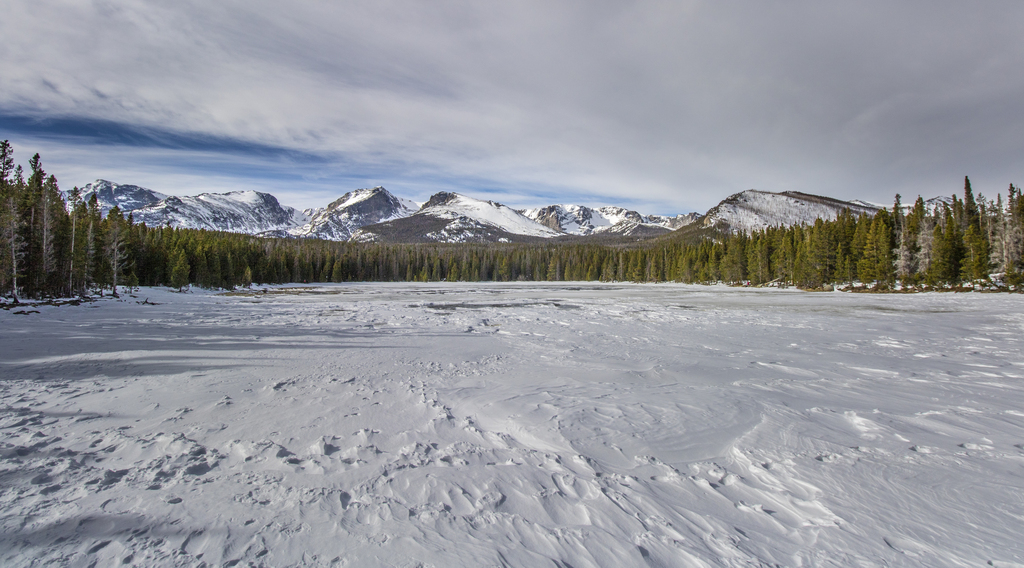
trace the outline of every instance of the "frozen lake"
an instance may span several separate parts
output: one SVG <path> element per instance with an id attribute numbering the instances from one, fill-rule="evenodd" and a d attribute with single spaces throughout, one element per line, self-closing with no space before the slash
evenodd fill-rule
<path id="1" fill-rule="evenodd" d="M 494 566 L 964 566 L 1024 564 L 1024 296 L 987 294 L 872 295 L 669 285 L 519 284 L 362 284 L 270 289 L 268 293 L 225 295 L 145 289 L 134 298 L 0 314 L 0 559 L 3 566 L 39 565 Z"/>

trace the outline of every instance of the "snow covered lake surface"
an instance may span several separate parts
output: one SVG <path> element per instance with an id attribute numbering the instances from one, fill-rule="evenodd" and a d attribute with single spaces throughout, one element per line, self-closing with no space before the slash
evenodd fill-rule
<path id="1" fill-rule="evenodd" d="M 1024 563 L 1024 296 L 975 294 L 866 295 L 671 285 L 365 284 L 272 289 L 264 294 L 223 295 L 144 289 L 136 297 L 0 316 L 0 564 L 88 566 L 559 566 L 1011 566 Z"/>

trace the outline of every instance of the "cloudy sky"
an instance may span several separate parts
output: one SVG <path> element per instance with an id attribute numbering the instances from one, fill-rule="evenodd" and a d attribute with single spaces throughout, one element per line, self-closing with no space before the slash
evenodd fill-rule
<path id="1" fill-rule="evenodd" d="M 991 195 L 1024 179 L 1024 2 L 864 1 L 851 2 L 573 1 L 292 1 L 7 0 L 0 23 L 0 139 L 10 139 L 21 164 L 35 151 L 64 188 L 102 178 L 177 194 L 244 189 L 268 190 L 293 207 L 319 206 L 357 187 L 382 185 L 402 196 L 422 201 L 440 189 L 522 206 L 568 203 L 629 205 L 651 214 L 701 211 L 743 189 L 788 190 L 890 203 L 894 194 L 931 196 L 959 192 L 968 174 L 976 191 Z"/>

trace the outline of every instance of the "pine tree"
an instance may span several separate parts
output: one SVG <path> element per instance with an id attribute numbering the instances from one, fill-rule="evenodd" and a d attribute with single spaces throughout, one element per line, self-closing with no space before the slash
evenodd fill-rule
<path id="1" fill-rule="evenodd" d="M 46 174 L 41 165 L 41 159 L 38 153 L 29 160 L 30 174 L 21 192 L 21 202 L 20 206 L 21 220 L 20 226 L 25 249 L 23 286 L 27 296 L 38 297 L 42 290 L 44 276 L 43 269 L 44 264 L 42 218 L 43 186 Z"/>
<path id="2" fill-rule="evenodd" d="M 971 225 L 978 226 L 979 222 L 979 209 L 974 197 L 969 178 L 965 175 L 964 191 L 963 214 L 963 220 L 961 224 L 961 230 L 965 232 Z"/>
<path id="3" fill-rule="evenodd" d="M 887 212 L 883 209 L 876 215 L 873 230 L 876 241 L 875 251 L 876 257 L 875 276 L 880 286 L 885 287 L 891 286 L 895 279 L 892 242 L 893 236 Z"/>
<path id="4" fill-rule="evenodd" d="M 898 192 L 895 196 L 891 217 L 891 227 L 894 237 L 894 243 L 898 243 L 905 224 L 905 215 L 901 201 L 902 197 Z"/>
<path id="5" fill-rule="evenodd" d="M 986 279 L 989 273 L 989 250 L 988 241 L 984 239 L 977 225 L 971 223 L 963 237 L 964 254 L 961 271 L 961 278 L 968 281 Z"/>
<path id="6" fill-rule="evenodd" d="M 190 267 L 188 263 L 188 257 L 183 249 L 179 249 L 175 257 L 175 261 L 171 273 L 171 286 L 177 288 L 181 293 L 189 283 L 189 279 Z"/>
<path id="7" fill-rule="evenodd" d="M 919 195 L 909 214 L 905 216 L 902 222 L 902 229 L 898 237 L 898 245 L 895 259 L 896 265 L 896 278 L 906 284 L 915 284 L 919 281 L 920 263 L 920 252 L 921 248 L 918 239 L 921 223 L 925 215 L 925 207 L 923 199 Z"/>
<path id="8" fill-rule="evenodd" d="M 1009 205 L 1004 206 L 1001 195 L 997 195 L 994 211 L 992 237 L 990 241 L 991 246 L 990 259 L 997 271 L 1006 274 L 1014 272 L 1024 243 L 1024 234 L 1022 234 L 1020 226 L 1013 222 L 1013 217 Z M 1009 203 L 1013 201 L 1017 189 L 1011 184 L 1009 190 Z"/>
<path id="9" fill-rule="evenodd" d="M 836 275 L 838 242 L 834 223 L 827 223 L 821 219 L 817 219 L 810 232 L 811 240 L 809 249 L 812 272 L 813 286 L 816 288 L 836 281 Z"/>
<path id="10" fill-rule="evenodd" d="M 104 232 L 105 238 L 104 249 L 105 257 L 109 265 L 109 272 L 112 295 L 118 296 L 117 286 L 122 277 L 130 259 L 127 249 L 127 223 L 119 208 L 115 206 L 108 213 L 104 221 Z"/>
<path id="11" fill-rule="evenodd" d="M 139 285 L 139 281 L 138 277 L 134 271 L 130 271 L 125 278 L 125 285 L 128 289 L 129 294 L 137 290 Z"/>
<path id="12" fill-rule="evenodd" d="M 81 248 L 81 239 L 79 239 L 77 233 L 79 229 L 78 220 L 82 213 L 82 207 L 81 192 L 76 185 L 69 194 L 69 198 L 68 207 L 70 211 L 71 223 L 70 244 L 69 249 L 68 294 L 73 296 L 76 292 L 75 282 L 77 278 L 76 269 L 76 260 L 78 260 L 78 267 L 81 268 L 82 264 L 79 258 L 79 253 L 78 249 Z M 78 248 L 75 247 L 77 242 Z"/>
<path id="13" fill-rule="evenodd" d="M 857 218 L 856 225 L 850 246 L 850 262 L 857 272 L 857 276 L 863 283 L 864 281 L 860 276 L 860 262 L 862 258 L 869 241 L 868 233 L 870 232 L 872 222 L 872 218 L 865 213 L 861 213 Z M 872 243 L 872 250 L 874 246 Z"/>
<path id="14" fill-rule="evenodd" d="M 944 207 L 942 223 L 936 223 L 933 233 L 933 243 L 932 260 L 929 272 L 929 278 L 935 283 L 954 284 L 960 282 L 961 266 L 963 255 L 963 237 L 953 213 L 949 207 Z"/>
<path id="15" fill-rule="evenodd" d="M 547 270 L 547 281 L 557 281 L 561 280 L 560 274 L 561 268 L 559 257 L 556 253 L 550 259 Z"/>
<path id="16" fill-rule="evenodd" d="M 747 270 L 747 256 L 746 251 L 747 239 L 744 233 L 738 233 L 729 238 L 725 255 L 722 261 L 722 276 L 725 281 L 735 283 L 745 281 Z"/>
<path id="17" fill-rule="evenodd" d="M 22 260 L 25 254 L 25 244 L 21 230 L 21 213 L 20 209 L 21 199 L 20 193 L 24 187 L 20 167 L 15 168 L 13 158 L 13 148 L 6 139 L 0 145 L 0 242 L 3 246 L 3 251 L 0 251 L 0 264 L 3 268 L 3 281 L 8 284 L 13 301 L 17 304 L 19 289 L 18 279 L 23 268 Z"/>
<path id="18" fill-rule="evenodd" d="M 88 285 L 100 288 L 108 282 L 107 271 L 108 267 L 104 253 L 105 241 L 102 218 L 95 192 L 90 198 L 87 209 L 88 223 L 86 231 L 86 240 L 87 244 L 86 257 L 88 259 L 87 274 Z"/>
<path id="19" fill-rule="evenodd" d="M 857 265 L 858 278 L 862 283 L 867 284 L 875 281 L 879 279 L 878 268 L 880 257 L 880 253 L 879 246 L 880 242 L 877 232 L 878 223 L 872 223 L 865 236 L 864 246 Z"/>

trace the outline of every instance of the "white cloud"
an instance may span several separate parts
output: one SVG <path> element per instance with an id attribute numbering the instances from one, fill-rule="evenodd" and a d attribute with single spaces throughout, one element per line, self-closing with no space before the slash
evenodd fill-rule
<path id="1" fill-rule="evenodd" d="M 0 51 L 0 110 L 7 115 L 95 119 L 322 156 L 316 163 L 275 162 L 264 166 L 290 181 L 294 202 L 312 199 L 342 183 L 377 179 L 404 187 L 414 199 L 429 190 L 486 188 L 530 206 L 571 194 L 595 203 L 633 199 L 665 212 L 705 209 L 730 193 L 745 189 L 794 190 L 887 202 L 895 192 L 930 195 L 955 191 L 963 174 L 1001 189 L 1024 174 L 1022 45 L 1016 32 L 1024 6 L 1013 1 L 968 5 L 940 2 L 829 4 L 806 2 L 789 4 L 685 2 L 609 3 L 199 2 L 13 0 L 0 24 L 5 49 Z M 101 174 L 86 175 L 106 150 L 101 170 L 123 182 L 146 184 L 134 176 L 203 189 L 276 182 L 238 173 L 263 159 L 234 152 L 82 146 L 65 137 L 43 156 L 81 184 Z M 40 144 L 43 140 L 23 130 L 17 133 Z"/>

